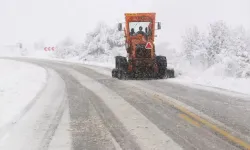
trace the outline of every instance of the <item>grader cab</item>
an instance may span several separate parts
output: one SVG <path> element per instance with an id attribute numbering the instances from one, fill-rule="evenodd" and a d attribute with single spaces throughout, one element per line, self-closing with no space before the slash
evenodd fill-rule
<path id="1" fill-rule="evenodd" d="M 122 23 L 118 24 L 118 31 L 124 31 L 125 37 L 126 38 L 125 43 L 125 47 L 128 55 L 127 57 L 119 56 L 115 56 L 115 67 L 112 71 L 112 77 L 120 79 L 133 78 L 142 78 L 147 77 L 158 78 L 173 77 L 175 71 L 167 69 L 167 60 L 165 56 L 156 56 L 155 51 L 155 46 L 154 42 L 155 38 L 155 30 L 161 30 L 161 22 L 155 22 L 155 18 L 156 14 L 154 13 L 125 13 L 125 23 L 124 28 Z"/>

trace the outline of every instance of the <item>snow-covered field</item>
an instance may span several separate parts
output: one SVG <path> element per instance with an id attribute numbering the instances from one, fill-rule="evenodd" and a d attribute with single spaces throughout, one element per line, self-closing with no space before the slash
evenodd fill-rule
<path id="1" fill-rule="evenodd" d="M 0 59 L 0 66 L 1 70 L 0 77 L 0 128 L 7 124 L 15 122 L 25 110 L 28 105 L 29 105 L 46 83 L 47 75 L 46 70 L 40 67 L 30 64 L 21 62 L 13 61 L 15 60 Z"/>

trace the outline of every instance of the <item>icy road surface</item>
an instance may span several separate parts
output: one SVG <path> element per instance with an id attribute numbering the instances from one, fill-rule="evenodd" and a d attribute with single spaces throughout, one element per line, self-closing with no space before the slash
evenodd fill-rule
<path id="1" fill-rule="evenodd" d="M 67 150 L 72 149 L 76 150 L 83 149 L 92 150 L 117 149 L 134 150 L 132 149 L 151 150 L 168 150 L 184 149 L 191 150 L 195 149 L 210 150 L 225 150 L 250 149 L 250 105 L 249 96 L 236 94 L 215 91 L 189 87 L 181 84 L 159 80 L 143 80 L 137 81 L 133 80 L 123 81 L 111 78 L 111 70 L 106 68 L 52 61 L 39 60 L 23 58 L 18 60 L 36 64 L 48 70 L 48 81 L 42 92 L 36 98 L 36 102 L 24 116 L 17 122 L 13 126 L 5 136 L 0 135 L 0 149 L 23 150 L 47 150 Z"/>

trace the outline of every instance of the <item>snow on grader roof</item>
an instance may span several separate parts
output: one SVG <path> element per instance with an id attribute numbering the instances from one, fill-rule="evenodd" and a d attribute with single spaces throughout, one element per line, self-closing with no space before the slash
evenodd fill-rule
<path id="1" fill-rule="evenodd" d="M 139 16 L 143 15 L 147 16 L 156 15 L 156 13 L 151 12 L 149 13 L 125 13 L 125 16 L 138 16 L 139 14 Z"/>
<path id="2" fill-rule="evenodd" d="M 151 22 L 155 22 L 155 19 L 156 13 L 125 13 L 126 22 L 135 21 L 139 22 L 148 21 L 150 20 Z"/>

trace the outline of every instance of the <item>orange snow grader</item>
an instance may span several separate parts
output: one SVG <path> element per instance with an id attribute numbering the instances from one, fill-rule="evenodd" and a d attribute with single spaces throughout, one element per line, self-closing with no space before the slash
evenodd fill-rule
<path id="1" fill-rule="evenodd" d="M 120 79 L 135 78 L 158 78 L 162 79 L 166 77 L 174 77 L 174 70 L 167 69 L 167 60 L 165 56 L 156 56 L 155 51 L 155 46 L 154 42 L 155 36 L 155 30 L 161 30 L 161 22 L 155 22 L 155 18 L 156 14 L 154 13 L 125 13 L 125 26 L 121 23 L 118 24 L 118 31 L 124 31 L 125 35 L 125 46 L 127 53 L 127 57 L 119 56 L 115 56 L 115 67 L 112 71 L 112 77 Z"/>

